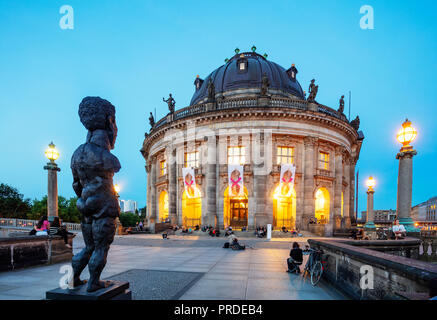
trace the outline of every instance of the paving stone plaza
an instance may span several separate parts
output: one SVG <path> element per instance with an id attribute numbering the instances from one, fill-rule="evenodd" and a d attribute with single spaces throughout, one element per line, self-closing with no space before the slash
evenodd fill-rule
<path id="1" fill-rule="evenodd" d="M 210 238 L 191 236 L 172 236 L 167 240 L 163 240 L 160 235 L 132 235 L 128 236 L 117 236 L 110 250 L 107 265 L 101 277 L 116 280 L 129 280 L 134 299 L 174 299 L 191 300 L 206 299 L 216 300 L 285 299 L 330 300 L 346 299 L 343 295 L 321 282 L 316 286 L 312 286 L 308 278 L 286 272 L 286 262 L 291 244 L 290 239 L 278 239 L 270 241 L 263 239 L 246 239 L 242 241 L 249 247 L 243 251 L 236 251 L 221 248 L 225 238 Z M 63 263 L 0 273 L 0 300 L 45 299 L 45 292 L 59 286 L 59 280 L 62 276 L 59 271 Z M 74 254 L 84 246 L 80 232 L 74 242 Z M 303 245 L 307 238 L 296 238 Z M 84 272 L 84 279 L 88 278 L 87 268 Z"/>

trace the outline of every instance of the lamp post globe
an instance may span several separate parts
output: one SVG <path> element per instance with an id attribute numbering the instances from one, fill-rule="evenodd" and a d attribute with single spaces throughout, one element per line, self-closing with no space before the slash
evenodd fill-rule
<path id="1" fill-rule="evenodd" d="M 396 216 L 400 224 L 404 225 L 408 235 L 416 235 L 421 231 L 415 227 L 414 222 L 411 217 L 412 189 L 412 161 L 417 152 L 410 143 L 414 141 L 417 136 L 417 131 L 411 124 L 410 120 L 406 119 L 402 125 L 396 136 L 397 140 L 403 145 L 396 157 L 399 161 L 398 181 L 397 192 L 397 209 Z"/>
<path id="2" fill-rule="evenodd" d="M 48 146 L 48 147 L 45 151 L 45 155 L 50 162 L 43 168 L 48 171 L 48 181 L 47 204 L 47 213 L 48 221 L 52 222 L 54 218 L 58 216 L 58 196 L 57 177 L 57 173 L 61 170 L 55 162 L 59 157 L 59 153 L 52 141 Z"/>

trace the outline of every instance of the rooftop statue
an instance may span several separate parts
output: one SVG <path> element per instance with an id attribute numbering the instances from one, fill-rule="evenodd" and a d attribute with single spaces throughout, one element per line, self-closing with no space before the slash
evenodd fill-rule
<path id="1" fill-rule="evenodd" d="M 288 75 L 289 75 L 292 80 L 295 80 L 298 72 L 297 67 L 296 69 L 295 64 L 292 64 L 291 68 L 287 70 Z"/>
<path id="2" fill-rule="evenodd" d="M 149 121 L 151 127 L 153 127 L 155 124 L 154 116 L 153 116 L 152 112 L 150 112 Z"/>
<path id="3" fill-rule="evenodd" d="M 214 102 L 215 100 L 215 86 L 211 78 L 210 78 L 208 82 L 208 101 L 210 102 Z"/>
<path id="4" fill-rule="evenodd" d="M 344 111 L 344 95 L 342 95 L 339 101 L 339 107 L 338 111 L 339 113 L 343 113 Z"/>
<path id="5" fill-rule="evenodd" d="M 315 85 L 315 79 L 312 79 L 309 88 L 309 95 L 307 100 L 310 102 L 315 102 L 315 99 L 317 95 L 318 89 L 318 85 Z"/>
<path id="6" fill-rule="evenodd" d="M 167 103 L 168 105 L 168 106 L 170 113 L 174 113 L 175 109 L 175 100 L 173 98 L 171 93 L 170 92 L 169 97 L 167 100 L 164 98 L 163 97 L 163 101 Z"/>
<path id="7" fill-rule="evenodd" d="M 117 129 L 115 117 L 115 108 L 110 102 L 99 97 L 85 97 L 79 105 L 79 114 L 80 120 L 88 132 L 86 143 L 79 146 L 74 153 L 71 160 L 71 168 L 73 176 L 73 188 L 78 198 L 77 207 L 82 216 L 81 226 L 85 245 L 81 252 L 73 256 L 72 260 L 73 276 L 73 283 L 74 287 L 87 283 L 79 279 L 84 268 L 88 265 L 90 277 L 87 287 L 89 293 L 105 287 L 106 283 L 100 280 L 100 276 L 105 266 L 108 252 L 116 231 L 116 219 L 119 215 L 120 209 L 117 196 L 113 184 L 113 176 L 121 167 L 118 159 L 109 151 L 114 148 L 117 135 Z"/>
<path id="8" fill-rule="evenodd" d="M 350 122 L 350 125 L 357 131 L 358 131 L 360 124 L 360 120 L 358 115 L 355 119 Z"/>
<path id="9" fill-rule="evenodd" d="M 266 73 L 263 73 L 261 87 L 261 94 L 262 96 L 266 96 L 268 91 L 268 87 L 270 86 L 269 78 L 268 78 Z"/>

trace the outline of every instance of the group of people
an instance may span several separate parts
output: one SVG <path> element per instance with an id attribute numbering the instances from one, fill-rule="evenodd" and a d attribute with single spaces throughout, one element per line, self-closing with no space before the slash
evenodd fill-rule
<path id="1" fill-rule="evenodd" d="M 259 238 L 263 238 L 267 236 L 267 228 L 265 227 L 258 227 L 260 226 L 256 227 L 255 231 L 254 232 L 255 236 Z"/>
<path id="2" fill-rule="evenodd" d="M 29 233 L 29 235 L 44 236 L 50 235 L 51 236 L 57 235 L 62 237 L 66 246 L 70 248 L 72 247 L 68 242 L 68 235 L 71 235 L 72 233 L 68 231 L 66 227 L 62 225 L 59 217 L 54 217 L 53 221 L 49 222 L 46 215 L 43 215 L 34 227 Z"/>
<path id="3" fill-rule="evenodd" d="M 386 229 L 382 230 L 382 229 L 378 231 L 378 239 L 383 240 L 391 239 L 392 240 L 397 240 L 404 239 L 406 236 L 406 230 L 404 226 L 399 223 L 399 220 L 396 219 L 393 223 L 391 230 L 387 234 L 385 231 Z M 356 240 L 367 239 L 365 234 L 363 228 L 353 229 L 352 237 Z"/>

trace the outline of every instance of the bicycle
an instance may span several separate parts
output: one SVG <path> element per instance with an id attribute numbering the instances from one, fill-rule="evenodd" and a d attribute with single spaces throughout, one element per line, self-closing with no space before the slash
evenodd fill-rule
<path id="1" fill-rule="evenodd" d="M 311 284 L 314 286 L 319 282 L 323 273 L 324 267 L 323 265 L 327 262 L 323 261 L 322 258 L 323 251 L 310 248 L 309 248 L 303 252 L 309 252 L 310 255 L 304 269 L 303 276 L 305 277 L 308 272 L 311 276 Z"/>

